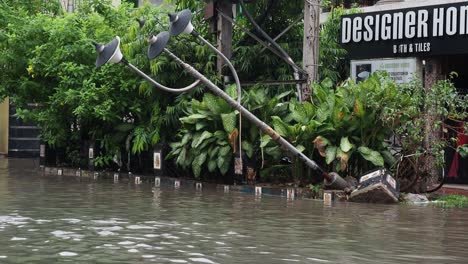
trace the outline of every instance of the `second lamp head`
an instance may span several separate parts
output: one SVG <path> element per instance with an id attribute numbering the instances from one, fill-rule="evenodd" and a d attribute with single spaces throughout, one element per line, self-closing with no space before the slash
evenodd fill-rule
<path id="1" fill-rule="evenodd" d="M 152 35 L 148 40 L 150 44 L 148 50 L 147 55 L 149 59 L 153 59 L 160 55 L 164 49 L 167 45 L 170 38 L 170 36 L 169 32 L 165 31 L 161 32 L 156 36 Z"/>
<path id="2" fill-rule="evenodd" d="M 169 14 L 170 22 L 170 27 L 169 31 L 172 36 L 174 36 L 178 35 L 182 33 L 191 34 L 194 29 L 194 28 L 191 22 L 192 17 L 192 13 L 189 9 L 185 9 L 176 14 Z"/>

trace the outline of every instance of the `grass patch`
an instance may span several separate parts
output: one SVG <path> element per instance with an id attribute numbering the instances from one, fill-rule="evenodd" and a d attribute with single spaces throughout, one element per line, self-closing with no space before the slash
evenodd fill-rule
<path id="1" fill-rule="evenodd" d="M 447 208 L 463 208 L 468 207 L 468 198 L 467 196 L 459 195 L 443 195 L 435 197 L 435 198 L 433 202 L 436 206 Z"/>

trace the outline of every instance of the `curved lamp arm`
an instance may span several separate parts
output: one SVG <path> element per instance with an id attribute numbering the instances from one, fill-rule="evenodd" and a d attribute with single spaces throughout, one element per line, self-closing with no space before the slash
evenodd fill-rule
<path id="1" fill-rule="evenodd" d="M 237 100 L 240 104 L 241 100 L 241 86 L 239 78 L 237 72 L 234 67 L 233 65 L 227 57 L 209 42 L 200 35 L 197 31 L 193 30 L 191 34 L 196 37 L 206 45 L 212 50 L 219 56 L 223 59 L 230 69 L 233 75 L 237 87 L 237 91 L 238 97 L 237 95 Z"/>
<path id="2" fill-rule="evenodd" d="M 172 93 L 179 93 L 186 92 L 196 87 L 200 82 L 200 80 L 197 80 L 191 84 L 185 87 L 176 89 L 177 88 L 171 88 L 163 85 L 157 82 L 149 76 L 130 63 L 125 59 L 123 58 L 121 62 L 130 68 L 142 77 L 154 85 L 158 88 L 164 91 Z"/>

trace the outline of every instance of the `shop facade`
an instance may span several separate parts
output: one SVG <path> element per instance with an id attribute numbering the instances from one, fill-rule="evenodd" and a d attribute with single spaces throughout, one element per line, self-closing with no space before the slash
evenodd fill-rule
<path id="1" fill-rule="evenodd" d="M 384 4 L 364 8 L 362 13 L 343 16 L 341 23 L 341 44 L 347 50 L 351 60 L 350 71 L 351 77 L 358 81 L 364 80 L 373 72 L 377 70 L 385 70 L 398 84 L 406 83 L 415 77 L 420 79 L 426 89 L 430 89 L 439 80 L 447 78 L 453 72 L 457 73 L 453 81 L 461 97 L 467 101 L 468 87 L 468 1 L 447 0 L 442 3 L 438 1 L 415 1 L 402 1 L 398 3 Z M 446 151 L 446 159 L 445 174 L 449 182 L 468 184 L 468 159 L 460 157 L 453 149 L 449 147 Z M 468 143 L 464 127 L 466 120 L 446 120 L 445 125 L 451 128 L 442 130 L 445 138 L 458 138 L 458 142 L 451 147 Z"/>

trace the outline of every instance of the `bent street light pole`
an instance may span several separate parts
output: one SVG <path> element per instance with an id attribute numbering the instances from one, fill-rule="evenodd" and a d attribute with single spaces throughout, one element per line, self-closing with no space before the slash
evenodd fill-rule
<path id="1" fill-rule="evenodd" d="M 285 149 L 300 158 L 308 167 L 321 173 L 325 180 L 325 185 L 330 188 L 344 190 L 350 187 L 348 183 L 336 173 L 333 172 L 329 173 L 325 172 L 322 168 L 282 137 L 272 128 L 258 118 L 237 102 L 203 75 L 190 65 L 186 63 L 165 48 L 164 52 L 182 66 L 186 71 L 199 80 L 209 89 L 215 94 L 219 96 L 229 103 L 232 107 L 241 112 L 243 116 L 249 120 L 261 130 L 268 135 Z"/>
<path id="2" fill-rule="evenodd" d="M 182 60 L 165 48 L 168 38 L 164 37 L 168 32 L 163 32 L 156 36 L 149 50 L 151 57 L 156 57 L 163 51 L 178 63 L 189 73 L 211 90 L 215 94 L 219 96 L 229 103 L 233 108 L 237 110 L 262 131 L 268 135 L 285 149 L 298 157 L 310 168 L 319 172 L 325 178 L 325 186 L 330 189 L 349 190 L 349 186 L 347 182 L 336 173 L 333 172 L 329 173 L 325 171 L 318 165 L 281 136 L 269 126 L 254 115 L 226 93 L 193 67 Z M 117 37 L 107 45 L 95 43 L 94 44 L 98 53 L 98 57 L 95 65 L 99 67 L 107 63 L 123 63 L 144 78 L 163 90 L 169 89 L 172 92 L 183 89 L 172 89 L 159 84 L 123 58 L 123 56 L 119 48 L 121 38 Z"/>

